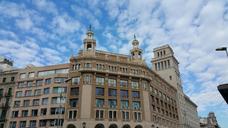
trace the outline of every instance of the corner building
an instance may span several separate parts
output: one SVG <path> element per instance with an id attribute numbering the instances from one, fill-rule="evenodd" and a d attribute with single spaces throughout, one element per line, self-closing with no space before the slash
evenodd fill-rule
<path id="1" fill-rule="evenodd" d="M 132 43 L 133 47 L 130 51 L 131 56 L 96 50 L 96 41 L 93 37 L 93 33 L 90 28 L 87 32 L 87 36 L 84 40 L 84 49 L 80 51 L 78 55 L 70 57 L 70 65 L 67 95 L 68 101 L 65 105 L 66 111 L 65 113 L 64 128 L 178 128 L 177 94 L 177 90 L 149 68 L 147 66 L 142 58 L 142 50 L 138 47 L 140 42 L 135 38 Z"/>

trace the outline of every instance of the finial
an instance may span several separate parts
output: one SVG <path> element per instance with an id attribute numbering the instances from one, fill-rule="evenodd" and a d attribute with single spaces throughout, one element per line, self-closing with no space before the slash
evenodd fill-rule
<path id="1" fill-rule="evenodd" d="M 92 31 L 92 25 L 90 23 L 89 27 L 89 31 Z"/>
<path id="2" fill-rule="evenodd" d="M 136 40 L 136 35 L 134 33 L 134 40 Z"/>

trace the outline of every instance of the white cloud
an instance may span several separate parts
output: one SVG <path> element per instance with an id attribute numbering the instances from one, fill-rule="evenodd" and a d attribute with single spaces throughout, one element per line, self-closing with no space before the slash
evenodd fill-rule
<path id="1" fill-rule="evenodd" d="M 34 6 L 35 4 L 40 11 L 44 11 L 48 13 L 53 13 L 51 14 L 57 15 L 58 13 L 58 11 L 55 4 L 53 2 L 45 0 L 33 0 Z"/>
<path id="2" fill-rule="evenodd" d="M 33 27 L 33 23 L 29 17 L 27 17 L 25 18 L 16 20 L 16 25 L 21 29 L 29 30 Z"/>

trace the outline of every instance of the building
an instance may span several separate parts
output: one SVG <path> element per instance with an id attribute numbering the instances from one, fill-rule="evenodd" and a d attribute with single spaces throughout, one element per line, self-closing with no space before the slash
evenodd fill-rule
<path id="1" fill-rule="evenodd" d="M 199 121 L 197 113 L 197 107 L 196 105 L 192 105 L 192 103 L 195 104 L 188 98 L 187 98 L 183 91 L 181 79 L 179 69 L 178 63 L 179 64 L 178 60 L 175 58 L 174 53 L 172 49 L 169 45 L 164 45 L 159 47 L 158 47 L 153 50 L 154 54 L 154 58 L 152 60 L 152 65 L 153 71 L 155 71 L 157 73 L 169 83 L 176 89 L 177 89 L 177 102 L 179 118 L 179 127 L 182 128 L 191 127 L 195 128 L 199 128 Z M 189 119 L 190 119 L 192 118 L 191 122 L 189 125 Z M 189 114 L 192 112 L 194 112 L 194 114 Z M 192 122 L 195 121 L 194 123 Z"/>
<path id="2" fill-rule="evenodd" d="M 214 112 L 209 112 L 208 117 L 201 117 L 200 120 L 200 128 L 220 128 L 217 122 L 216 116 L 215 116 Z"/>
<path id="3" fill-rule="evenodd" d="M 17 70 L 8 70 L 10 71 L 6 71 L 0 72 L 0 128 L 4 128 L 5 127 L 8 120 L 5 118 L 9 116 L 9 112 L 10 104 L 12 101 L 12 95 L 14 90 L 13 90 L 15 86 L 15 78 L 17 74 Z"/>
<path id="4" fill-rule="evenodd" d="M 142 57 L 142 50 L 138 47 L 140 42 L 135 38 L 132 43 L 133 47 L 130 51 L 132 55 L 124 55 L 101 51 L 96 50 L 96 41 L 93 37 L 93 33 L 90 28 L 87 33 L 87 36 L 84 40 L 84 49 L 76 56 L 72 56 L 70 59 L 70 63 L 68 91 L 67 96 L 69 101 L 66 105 L 66 109 L 64 127 L 69 128 L 178 128 L 178 114 L 176 96 L 177 90 L 168 83 L 148 67 L 145 63 Z"/>
<path id="5" fill-rule="evenodd" d="M 11 70 L 13 66 L 13 61 L 10 60 L 6 58 L 0 56 L 0 72 L 8 70 Z"/>
<path id="6" fill-rule="evenodd" d="M 96 41 L 93 37 L 93 33 L 91 29 L 87 31 L 87 36 L 84 40 L 84 49 L 80 51 L 78 55 L 70 57 L 70 64 L 64 64 L 40 67 L 28 66 L 23 69 L 18 69 L 18 73 L 15 78 L 16 82 L 16 86 L 13 90 L 13 98 L 9 113 L 7 117 L 8 122 L 5 128 L 23 128 L 28 127 L 55 128 L 59 127 L 68 128 L 177 128 L 179 121 L 177 103 L 177 90 L 163 79 L 146 65 L 142 57 L 142 51 L 139 47 L 139 41 L 135 38 L 132 43 L 133 47 L 130 55 L 125 55 L 96 50 Z"/>
<path id="7" fill-rule="evenodd" d="M 8 120 L 6 128 L 28 128 L 46 127 L 44 128 L 50 127 L 59 126 L 63 124 L 65 110 L 64 105 L 66 101 L 66 95 L 67 85 L 65 82 L 68 76 L 69 64 L 61 64 L 57 65 L 41 67 L 27 66 L 26 68 L 18 70 L 18 74 L 16 78 L 16 86 L 13 92 L 13 98 L 10 111 L 8 117 L 7 115 Z"/>

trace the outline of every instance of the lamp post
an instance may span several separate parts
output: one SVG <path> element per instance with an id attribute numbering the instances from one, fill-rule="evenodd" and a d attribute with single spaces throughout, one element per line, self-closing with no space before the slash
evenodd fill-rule
<path id="1" fill-rule="evenodd" d="M 228 58 L 228 54 L 227 47 L 219 47 L 221 48 L 216 48 L 216 51 L 225 51 Z"/>

